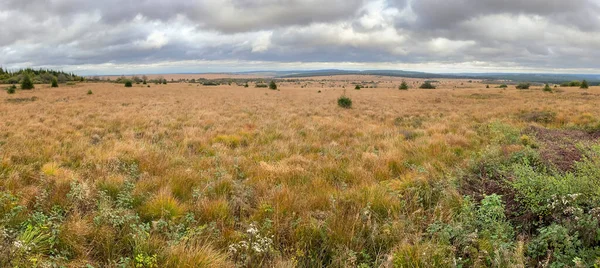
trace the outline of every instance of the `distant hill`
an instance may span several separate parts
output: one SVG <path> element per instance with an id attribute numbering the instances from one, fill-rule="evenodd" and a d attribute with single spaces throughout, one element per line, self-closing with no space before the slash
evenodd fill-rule
<path id="1" fill-rule="evenodd" d="M 556 83 L 566 82 L 576 80 L 586 80 L 590 82 L 596 83 L 600 82 L 600 74 L 548 74 L 514 73 L 435 73 L 417 72 L 397 70 L 366 70 L 362 71 L 342 70 L 330 69 L 328 70 L 289 71 L 277 72 L 278 71 L 265 72 L 252 72 L 258 74 L 268 73 L 280 78 L 296 78 L 343 75 L 370 75 L 427 79 L 438 78 L 492 80 L 508 80 L 518 82 Z"/>

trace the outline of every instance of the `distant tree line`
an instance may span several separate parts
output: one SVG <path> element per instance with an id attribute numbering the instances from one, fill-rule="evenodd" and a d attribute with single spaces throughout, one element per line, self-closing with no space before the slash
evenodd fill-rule
<path id="1" fill-rule="evenodd" d="M 29 68 L 25 69 L 21 69 L 16 71 L 7 70 L 0 67 L 0 84 L 21 84 L 27 76 L 34 84 L 41 84 L 52 83 L 54 79 L 59 83 L 63 83 L 75 81 L 85 81 L 84 77 L 78 76 L 73 73 L 68 73 L 66 72 L 48 69 L 33 69 Z"/>

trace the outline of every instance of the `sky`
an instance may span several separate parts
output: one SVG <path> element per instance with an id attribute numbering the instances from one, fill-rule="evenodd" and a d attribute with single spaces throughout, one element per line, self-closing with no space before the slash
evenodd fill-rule
<path id="1" fill-rule="evenodd" d="M 351 70 L 390 69 L 444 73 L 471 72 L 600 73 L 600 0 L 97 0 L 0 0 L 0 64 L 5 68 L 44 67 L 61 69 L 83 75 L 112 74 L 234 72 L 264 70 L 345 69 Z"/>

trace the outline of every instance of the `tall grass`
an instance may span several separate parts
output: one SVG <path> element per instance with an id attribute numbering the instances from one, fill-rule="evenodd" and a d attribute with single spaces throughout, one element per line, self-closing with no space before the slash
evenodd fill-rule
<path id="1" fill-rule="evenodd" d="M 93 97 L 83 97 L 81 87 L 17 92 L 29 99 L 35 94 L 37 101 L 17 102 L 14 95 L 0 95 L 0 113 L 4 114 L 0 135 L 0 266 L 17 267 L 198 267 L 361 267 L 530 266 L 548 260 L 570 266 L 593 264 L 595 240 L 592 213 L 596 203 L 597 149 L 593 144 L 578 145 L 586 154 L 571 173 L 556 173 L 534 159 L 542 144 L 534 135 L 521 133 L 531 125 L 550 128 L 578 129 L 593 134 L 599 123 L 597 87 L 590 87 L 585 96 L 576 88 L 553 94 L 512 89 L 485 89 L 486 98 L 471 98 L 486 86 L 474 83 L 457 90 L 458 81 L 441 81 L 435 92 L 421 90 L 399 91 L 394 88 L 403 80 L 387 81 L 390 86 L 352 92 L 352 100 L 361 105 L 344 111 L 336 106 L 340 88 L 362 82 L 341 79 L 328 81 L 329 88 L 309 79 L 298 84 L 281 80 L 277 85 L 286 90 L 274 94 L 257 87 L 242 88 L 223 85 L 195 90 L 173 83 L 150 88 L 134 87 L 121 91 L 123 84 L 100 83 L 86 84 L 84 90 L 93 90 Z M 573 201 L 585 213 L 564 215 L 545 205 L 546 199 L 557 200 L 578 193 L 582 196 Z M 511 192 L 467 192 L 465 185 L 499 185 L 492 182 L 506 183 Z M 535 217 L 514 218 L 510 212 L 519 201 L 519 215 Z M 405 79 L 411 87 L 418 87 L 418 80 Z"/>

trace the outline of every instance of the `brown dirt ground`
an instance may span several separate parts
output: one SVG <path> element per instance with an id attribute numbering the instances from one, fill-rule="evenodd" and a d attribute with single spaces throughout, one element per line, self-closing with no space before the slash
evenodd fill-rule
<path id="1" fill-rule="evenodd" d="M 590 133 L 578 130 L 571 130 L 549 129 L 532 126 L 525 130 L 525 134 L 530 134 L 536 137 L 539 146 L 539 150 L 541 157 L 546 163 L 555 167 L 562 171 L 567 171 L 571 170 L 576 162 L 582 160 L 582 152 L 575 146 L 579 143 L 586 143 L 596 141 L 600 138 L 600 132 Z"/>

